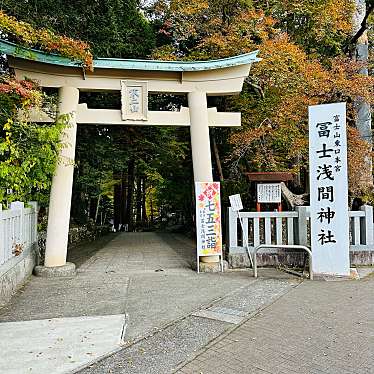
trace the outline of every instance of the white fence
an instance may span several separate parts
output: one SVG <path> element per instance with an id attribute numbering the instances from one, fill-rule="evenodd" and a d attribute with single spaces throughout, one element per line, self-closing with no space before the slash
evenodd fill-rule
<path id="1" fill-rule="evenodd" d="M 30 249 L 33 245 L 37 243 L 37 205 L 34 201 L 27 204 L 31 207 L 24 208 L 23 203 L 12 203 L 10 210 L 3 210 L 0 204 L 0 265 L 2 265 L 13 258 L 20 255 Z"/>
<path id="2" fill-rule="evenodd" d="M 310 245 L 310 214 L 309 207 L 297 207 L 295 211 L 281 212 L 240 212 L 239 214 L 242 219 L 243 225 L 243 230 L 239 222 L 238 213 L 229 208 L 227 220 L 227 245 L 230 253 L 243 251 L 243 238 L 248 238 L 249 247 L 255 247 L 261 244 L 272 244 L 283 245 L 287 244 Z M 373 206 L 363 205 L 360 211 L 349 211 L 350 223 L 350 249 L 363 251 L 368 250 L 374 250 L 373 225 Z"/>

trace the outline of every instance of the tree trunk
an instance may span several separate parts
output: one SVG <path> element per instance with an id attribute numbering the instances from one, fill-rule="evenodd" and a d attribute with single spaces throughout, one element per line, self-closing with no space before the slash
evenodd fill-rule
<path id="1" fill-rule="evenodd" d="M 137 176 L 136 191 L 136 223 L 138 225 L 136 226 L 141 225 L 142 217 L 141 219 L 142 207 L 142 188 L 141 177 L 139 176 Z"/>
<path id="2" fill-rule="evenodd" d="M 132 159 L 128 162 L 128 184 L 127 182 L 128 188 L 127 194 L 126 213 L 124 223 L 128 225 L 128 231 L 133 231 L 133 199 L 135 172 L 135 161 L 136 160 Z"/>
<path id="3" fill-rule="evenodd" d="M 96 197 L 92 197 L 91 199 L 90 197 L 90 205 L 89 214 L 89 218 L 93 220 L 95 219 L 96 211 L 97 204 L 98 200 Z"/>
<path id="4" fill-rule="evenodd" d="M 147 215 L 146 206 L 146 186 L 145 179 L 142 179 L 142 220 L 143 224 L 147 224 L 148 219 Z"/>
<path id="5" fill-rule="evenodd" d="M 96 225 L 97 222 L 98 214 L 99 212 L 100 204 L 102 196 L 103 195 L 99 195 L 98 199 L 97 200 L 96 210 L 95 214 L 95 218 L 94 219 Z"/>
<path id="6" fill-rule="evenodd" d="M 123 225 L 125 221 L 126 214 L 127 208 L 127 175 L 125 171 L 122 171 L 120 177 L 121 178 L 120 183 L 120 221 L 121 225 Z"/>
<path id="7" fill-rule="evenodd" d="M 219 176 L 220 182 L 223 182 L 224 180 L 223 174 L 222 167 L 220 159 L 219 152 L 216 141 L 215 135 L 213 132 L 212 138 L 213 152 L 214 154 L 217 167 L 218 174 Z"/>
<path id="8" fill-rule="evenodd" d="M 117 232 L 118 231 L 120 223 L 121 223 L 121 208 L 122 210 L 121 201 L 121 187 L 120 183 L 118 183 L 114 185 L 114 200 L 113 204 L 114 212 L 114 218 L 113 216 L 114 222 L 114 228 Z M 120 176 L 116 175 L 115 174 L 114 179 L 116 179 Z"/>
<path id="9" fill-rule="evenodd" d="M 369 51 L 367 30 L 361 28 L 365 27 L 364 23 L 366 22 L 366 0 L 355 0 L 355 10 L 353 16 L 353 28 L 352 32 L 354 41 L 356 35 L 360 35 L 357 39 L 356 44 L 354 48 L 353 59 L 363 65 L 360 70 L 360 74 L 368 76 L 368 55 Z M 356 126 L 362 138 L 372 146 L 371 117 L 371 113 L 370 104 L 362 98 L 357 98 L 354 102 L 355 116 Z M 372 159 L 370 155 L 367 155 L 364 168 L 360 176 L 360 183 L 363 187 L 363 189 L 369 188 L 373 188 L 372 167 Z"/>
<path id="10" fill-rule="evenodd" d="M 151 193 L 150 202 L 150 217 L 151 223 L 150 221 L 152 228 L 154 224 L 154 219 L 153 204 L 153 196 Z"/>
<path id="11" fill-rule="evenodd" d="M 285 184 L 284 182 L 281 182 L 281 189 L 282 195 L 285 199 L 292 209 L 296 206 L 301 206 L 306 204 L 307 202 L 307 198 L 309 194 L 305 193 L 305 194 L 298 195 L 291 192 Z"/>

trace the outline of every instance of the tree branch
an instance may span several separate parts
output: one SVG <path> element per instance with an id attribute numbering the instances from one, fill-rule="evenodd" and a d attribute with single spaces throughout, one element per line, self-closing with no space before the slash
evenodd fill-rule
<path id="1" fill-rule="evenodd" d="M 368 28 L 367 24 L 367 20 L 369 16 L 374 9 L 374 3 L 372 3 L 366 8 L 366 13 L 361 23 L 361 27 L 360 28 L 356 33 L 347 43 L 344 49 L 346 53 L 348 53 L 353 45 L 355 45 L 358 40 L 364 33 L 367 29 Z"/>
<path id="2" fill-rule="evenodd" d="M 258 91 L 262 99 L 266 98 L 265 97 L 264 91 L 263 90 L 260 85 L 257 84 L 253 82 L 248 78 L 250 77 L 246 78 L 245 82 Z"/>
<path id="3" fill-rule="evenodd" d="M 292 193 L 288 188 L 284 182 L 281 182 L 281 191 L 283 196 L 290 206 L 292 209 L 296 206 L 300 206 L 304 205 L 307 201 L 308 193 L 306 193 L 299 195 Z"/>

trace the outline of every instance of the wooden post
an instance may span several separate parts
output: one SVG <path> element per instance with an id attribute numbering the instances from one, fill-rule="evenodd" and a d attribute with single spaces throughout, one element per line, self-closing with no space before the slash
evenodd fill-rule
<path id="1" fill-rule="evenodd" d="M 227 226 L 228 230 L 227 231 L 227 239 L 229 253 L 231 248 L 236 247 L 238 246 L 237 231 L 237 219 L 238 215 L 235 211 L 234 212 L 230 206 L 227 211 L 228 215 L 227 220 Z"/>
<path id="2" fill-rule="evenodd" d="M 363 205 L 360 209 L 360 210 L 365 212 L 364 223 L 361 227 L 361 237 L 364 238 L 364 244 L 367 246 L 371 246 L 374 244 L 373 231 L 373 207 L 368 205 Z"/>
<path id="3" fill-rule="evenodd" d="M 295 208 L 295 209 L 298 214 L 297 231 L 298 239 L 297 244 L 301 245 L 306 246 L 308 245 L 307 234 L 307 207 L 303 206 L 299 206 Z"/>
<path id="4" fill-rule="evenodd" d="M 0 265 L 4 263 L 5 261 L 5 242 L 3 225 L 2 206 L 2 204 L 0 204 Z"/>
<path id="5" fill-rule="evenodd" d="M 32 208 L 33 210 L 33 225 L 32 236 L 31 240 L 33 243 L 37 243 L 37 232 L 38 214 L 38 204 L 36 201 L 32 201 L 28 203 Z"/>

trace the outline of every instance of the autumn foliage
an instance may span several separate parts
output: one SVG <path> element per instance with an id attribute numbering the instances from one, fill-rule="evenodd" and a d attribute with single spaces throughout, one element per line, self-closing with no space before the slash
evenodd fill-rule
<path id="1" fill-rule="evenodd" d="M 164 1 L 158 1 L 155 7 L 161 21 L 160 34 L 169 41 L 155 51 L 153 56 L 170 59 L 206 59 L 226 57 L 248 52 L 258 49 L 261 61 L 254 64 L 240 96 L 225 101 L 225 109 L 242 111 L 242 128 L 232 133 L 228 140 L 233 145 L 227 157 L 229 167 L 238 166 L 243 171 L 293 171 L 297 173 L 308 168 L 308 105 L 346 101 L 348 110 L 347 117 L 348 126 L 350 191 L 359 195 L 360 188 L 358 175 L 364 164 L 365 157 L 371 157 L 369 144 L 359 136 L 355 126 L 353 102 L 358 97 L 374 103 L 374 78 L 359 75 L 360 66 L 343 55 L 343 45 L 350 36 L 352 28 L 351 22 L 354 5 L 351 0 L 325 1 L 290 0 L 278 1 L 248 1 L 212 0 L 198 1 L 172 0 L 169 5 Z"/>
<path id="2" fill-rule="evenodd" d="M 2 11 L 0 11 L 0 30 L 7 35 L 7 37 L 19 44 L 29 47 L 34 47 L 43 51 L 55 53 L 81 63 L 83 67 L 89 70 L 93 70 L 93 58 L 87 43 L 64 36 L 58 35 L 48 29 L 36 29 L 30 24 L 26 22 L 20 21 L 13 17 L 7 15 Z"/>

